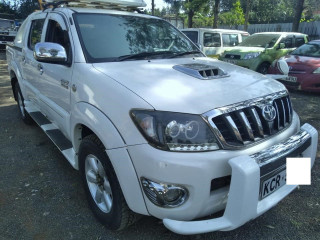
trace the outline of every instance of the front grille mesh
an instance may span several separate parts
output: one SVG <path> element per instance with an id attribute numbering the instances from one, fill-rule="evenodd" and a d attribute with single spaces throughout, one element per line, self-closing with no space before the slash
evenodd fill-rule
<path id="1" fill-rule="evenodd" d="M 270 121 L 265 120 L 262 114 L 262 107 L 255 105 L 247 107 L 220 115 L 211 119 L 211 123 L 222 144 L 228 147 L 239 147 L 257 142 L 267 137 L 275 134 L 289 126 L 292 119 L 292 108 L 289 96 L 285 96 L 273 100 L 272 106 L 276 109 L 276 116 L 274 120 Z"/>
<path id="2" fill-rule="evenodd" d="M 226 58 L 239 59 L 242 57 L 239 55 L 230 54 L 226 54 L 225 57 Z"/>

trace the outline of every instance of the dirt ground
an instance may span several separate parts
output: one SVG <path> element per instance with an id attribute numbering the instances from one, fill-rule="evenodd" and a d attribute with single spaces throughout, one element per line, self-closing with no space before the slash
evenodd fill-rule
<path id="1" fill-rule="evenodd" d="M 16 103 L 13 98 L 7 70 L 4 52 L 0 52 L 0 193 L 0 239 L 109 239 L 115 240 L 138 239 L 160 239 L 164 240 L 197 239 L 280 239 L 298 239 L 320 239 L 320 147 L 318 146 L 317 160 L 312 171 L 312 186 L 302 186 L 265 214 L 237 229 L 229 232 L 216 232 L 192 236 L 183 236 L 172 233 L 163 226 L 162 221 L 152 217 L 144 217 L 138 222 L 124 231 L 120 232 L 109 231 L 97 221 L 89 210 L 78 172 L 72 168 L 59 151 L 37 125 L 27 126 L 20 120 Z M 308 122 L 320 131 L 320 95 L 297 92 L 291 92 L 291 96 L 295 109 L 300 116 L 302 123 Z"/>

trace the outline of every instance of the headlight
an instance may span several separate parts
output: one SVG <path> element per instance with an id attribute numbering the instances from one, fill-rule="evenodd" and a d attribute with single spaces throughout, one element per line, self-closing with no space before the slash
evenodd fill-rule
<path id="1" fill-rule="evenodd" d="M 313 74 L 320 74 L 320 67 L 318 68 L 314 71 L 313 70 Z"/>
<path id="2" fill-rule="evenodd" d="M 244 56 L 244 59 L 248 59 L 246 60 L 258 57 L 261 53 L 262 52 L 256 52 L 252 53 L 249 53 Z"/>
<path id="3" fill-rule="evenodd" d="M 179 151 L 210 151 L 220 149 L 214 135 L 206 123 L 200 116 L 196 115 L 177 113 L 156 111 L 138 110 L 133 110 L 131 113 L 132 118 L 140 131 L 150 144 L 157 148 L 164 150 Z"/>

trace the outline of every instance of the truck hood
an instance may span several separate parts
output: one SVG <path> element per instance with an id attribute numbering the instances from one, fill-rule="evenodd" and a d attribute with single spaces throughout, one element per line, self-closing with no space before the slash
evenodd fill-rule
<path id="1" fill-rule="evenodd" d="M 96 69 L 116 81 L 142 98 L 157 110 L 200 114 L 216 108 L 266 95 L 272 93 L 285 90 L 284 86 L 278 82 L 253 71 L 217 60 L 206 58 L 176 58 L 176 59 L 125 61 L 121 62 L 95 63 L 93 65 Z M 203 80 L 180 71 L 175 67 L 180 66 L 201 65 L 199 64 L 221 69 L 227 73 L 228 77 L 216 78 L 207 80 Z"/>

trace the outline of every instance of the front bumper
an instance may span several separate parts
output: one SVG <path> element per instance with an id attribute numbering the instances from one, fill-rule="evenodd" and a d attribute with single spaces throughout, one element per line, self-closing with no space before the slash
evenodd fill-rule
<path id="1" fill-rule="evenodd" d="M 305 124 L 301 127 L 301 131 L 281 143 L 272 146 L 258 153 L 251 155 L 245 155 L 232 158 L 228 162 L 232 169 L 232 178 L 226 208 L 223 216 L 215 219 L 196 221 L 179 221 L 166 218 L 162 221 L 166 227 L 172 231 L 181 234 L 196 234 L 215 231 L 219 230 L 226 231 L 234 229 L 253 219 L 262 214 L 277 204 L 281 200 L 297 187 L 296 185 L 285 185 L 267 197 L 259 201 L 260 183 L 260 175 L 261 167 L 292 155 L 297 153 L 296 150 L 301 149 L 301 153 L 303 157 L 311 157 L 313 167 L 317 149 L 318 133 L 310 124 Z M 306 147 L 306 141 L 310 142 Z"/>

